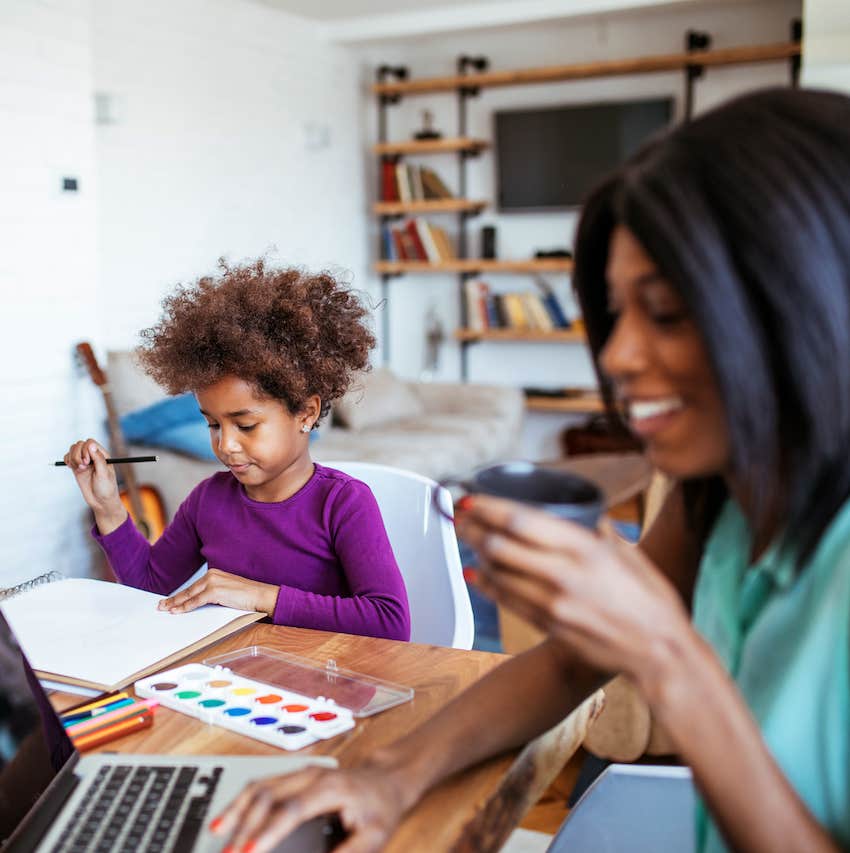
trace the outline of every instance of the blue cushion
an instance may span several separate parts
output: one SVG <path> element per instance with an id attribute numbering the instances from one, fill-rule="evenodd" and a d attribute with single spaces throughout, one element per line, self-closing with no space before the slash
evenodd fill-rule
<path id="1" fill-rule="evenodd" d="M 121 427 L 126 439 L 131 442 L 160 446 L 205 459 L 216 460 L 210 445 L 209 429 L 193 394 L 187 393 L 168 398 L 123 416 L 120 420 Z"/>
<path id="2" fill-rule="evenodd" d="M 197 400 L 193 394 L 188 393 L 164 399 L 147 407 L 132 412 L 120 418 L 120 424 L 125 437 L 130 442 L 164 447 L 204 459 L 215 461 L 216 457 L 210 445 L 209 427 L 199 410 Z M 319 436 L 314 429 L 310 434 L 311 442 Z"/>

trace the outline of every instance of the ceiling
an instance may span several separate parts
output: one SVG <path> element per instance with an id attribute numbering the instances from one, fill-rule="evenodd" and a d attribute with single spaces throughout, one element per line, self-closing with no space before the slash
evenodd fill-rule
<path id="1" fill-rule="evenodd" d="M 319 21 L 329 22 L 341 19 L 362 19 L 380 15 L 403 13 L 421 10 L 423 6 L 422 0 L 317 0 L 266 0 L 268 5 L 272 5 L 292 14 Z M 437 6 L 450 6 L 454 8 L 483 6 L 482 0 L 452 0 L 452 2 L 437 3 Z M 508 5 L 517 0 L 494 0 L 495 4 Z M 485 5 L 494 5 L 492 0 Z M 433 13 L 434 7 L 428 9 Z"/>
<path id="2" fill-rule="evenodd" d="M 434 0 L 426 6 L 421 0 L 258 0 L 264 4 L 313 21 L 321 27 L 326 37 L 331 41 L 348 42 L 399 38 L 470 29 L 542 22 L 579 16 L 604 14 L 655 7 L 669 7 L 687 4 L 706 4 L 709 0 L 518 0 Z M 713 0 L 713 2 L 737 2 L 741 0 Z"/>

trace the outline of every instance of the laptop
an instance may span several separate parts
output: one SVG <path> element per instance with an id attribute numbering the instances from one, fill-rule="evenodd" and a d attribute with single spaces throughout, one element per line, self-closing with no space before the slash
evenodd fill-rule
<path id="1" fill-rule="evenodd" d="M 292 772 L 308 765 L 336 766 L 334 758 L 311 756 L 196 756 L 96 754 L 81 756 L 73 745 L 4 617 L 0 614 L 0 841 L 3 851 L 37 851 L 43 853 L 157 853 L 166 851 L 219 853 L 227 840 L 209 833 L 208 824 L 252 779 Z M 282 853 L 313 853 L 328 850 L 333 841 L 330 820 L 318 819 L 304 824 L 276 849 Z"/>

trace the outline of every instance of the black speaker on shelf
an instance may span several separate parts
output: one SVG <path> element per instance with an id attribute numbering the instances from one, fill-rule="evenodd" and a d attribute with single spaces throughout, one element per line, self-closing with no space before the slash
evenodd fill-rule
<path id="1" fill-rule="evenodd" d="M 481 257 L 487 259 L 496 259 L 496 230 L 495 226 L 483 226 L 481 232 Z"/>

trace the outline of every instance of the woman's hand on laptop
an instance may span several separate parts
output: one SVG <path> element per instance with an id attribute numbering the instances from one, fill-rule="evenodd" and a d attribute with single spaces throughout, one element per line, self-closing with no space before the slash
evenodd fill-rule
<path id="1" fill-rule="evenodd" d="M 185 613 L 207 604 L 219 604 L 243 610 L 261 612 L 270 616 L 274 613 L 280 586 L 249 580 L 241 576 L 217 569 L 210 568 L 199 580 L 180 592 L 159 602 L 158 609 L 174 613 Z"/>
<path id="2" fill-rule="evenodd" d="M 210 824 L 210 829 L 217 834 L 231 836 L 225 851 L 249 853 L 264 853 L 272 850 L 300 825 L 316 817 L 336 814 L 348 836 L 338 850 L 342 853 L 371 853 L 382 849 L 405 812 L 415 800 L 417 795 L 400 774 L 375 766 L 366 766 L 357 769 L 337 770 L 315 767 L 284 775 L 260 780 L 250 784 L 225 811 Z"/>

